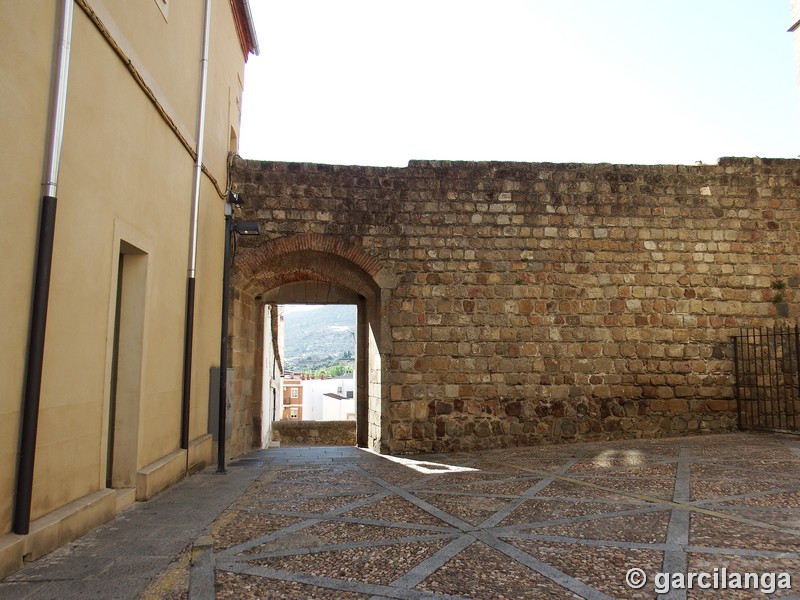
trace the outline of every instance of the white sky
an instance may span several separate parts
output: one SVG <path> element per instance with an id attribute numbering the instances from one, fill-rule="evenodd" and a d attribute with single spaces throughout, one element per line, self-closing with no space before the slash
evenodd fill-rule
<path id="1" fill-rule="evenodd" d="M 530 162 L 712 163 L 722 156 L 797 157 L 800 153 L 800 103 L 792 43 L 790 0 L 300 0 L 249 0 L 261 49 L 260 57 L 250 57 L 245 74 L 240 154 L 252 159 L 403 167 L 412 159 L 451 160 L 506 160 Z"/>

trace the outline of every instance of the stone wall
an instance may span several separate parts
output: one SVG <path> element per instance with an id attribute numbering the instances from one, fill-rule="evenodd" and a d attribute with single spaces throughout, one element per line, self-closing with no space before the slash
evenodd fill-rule
<path id="1" fill-rule="evenodd" d="M 232 404 L 232 434 L 229 442 L 226 446 L 226 456 L 234 457 L 260 445 L 260 434 L 262 422 L 261 391 L 263 356 L 263 309 L 251 294 L 235 289 L 231 296 L 231 317 L 229 321 L 229 335 L 228 342 L 229 366 L 234 368 L 234 391 L 232 399 L 228 399 Z"/>
<path id="2" fill-rule="evenodd" d="M 718 165 L 676 166 L 430 162 L 412 161 L 406 169 L 235 161 L 233 181 L 248 203 L 243 217 L 262 220 L 262 237 L 243 240 L 237 264 L 238 283 L 255 289 L 316 277 L 303 268 L 303 252 L 279 254 L 277 246 L 321 247 L 358 249 L 382 271 L 393 276 L 382 283 L 380 314 L 387 336 L 380 342 L 382 449 L 397 453 L 722 431 L 736 427 L 729 337 L 740 327 L 767 325 L 799 316 L 795 300 L 800 280 L 799 160 L 722 159 Z"/>
<path id="3" fill-rule="evenodd" d="M 276 421 L 272 424 L 273 442 L 279 442 L 281 446 L 356 446 L 356 421 Z"/>

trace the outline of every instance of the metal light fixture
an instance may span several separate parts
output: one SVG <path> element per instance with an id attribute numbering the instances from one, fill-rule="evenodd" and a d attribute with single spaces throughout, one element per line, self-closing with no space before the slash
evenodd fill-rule
<path id="1" fill-rule="evenodd" d="M 246 235 L 260 235 L 260 223 L 256 221 L 244 221 L 234 222 L 233 217 L 234 206 L 241 206 L 244 202 L 240 193 L 229 190 L 224 208 L 225 224 L 222 311 L 221 325 L 219 409 L 217 438 L 218 444 L 218 473 L 225 473 L 225 441 L 227 409 L 227 385 L 228 323 L 230 272 L 232 260 L 231 245 L 233 234 Z"/>
<path id="2" fill-rule="evenodd" d="M 233 223 L 233 231 L 241 235 L 260 235 L 260 222 L 256 221 L 241 221 Z"/>

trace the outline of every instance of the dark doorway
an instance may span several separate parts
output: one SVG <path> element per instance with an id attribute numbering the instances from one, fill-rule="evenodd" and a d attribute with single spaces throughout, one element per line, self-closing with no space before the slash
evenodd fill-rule
<path id="1" fill-rule="evenodd" d="M 123 240 L 120 247 L 118 263 L 112 355 L 111 380 L 109 398 L 106 479 L 106 486 L 112 488 L 135 488 L 139 445 L 139 421 L 143 352 L 143 339 L 145 315 L 148 255 Z"/>

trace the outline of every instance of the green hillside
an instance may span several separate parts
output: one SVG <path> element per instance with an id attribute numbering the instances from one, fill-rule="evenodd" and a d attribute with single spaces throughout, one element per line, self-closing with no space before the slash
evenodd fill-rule
<path id="1" fill-rule="evenodd" d="M 283 307 L 284 321 L 284 335 L 283 366 L 286 371 L 313 371 L 330 368 L 339 365 L 353 368 L 355 354 L 354 335 L 356 324 L 356 305 L 329 305 L 321 306 L 299 305 L 288 305 Z"/>

